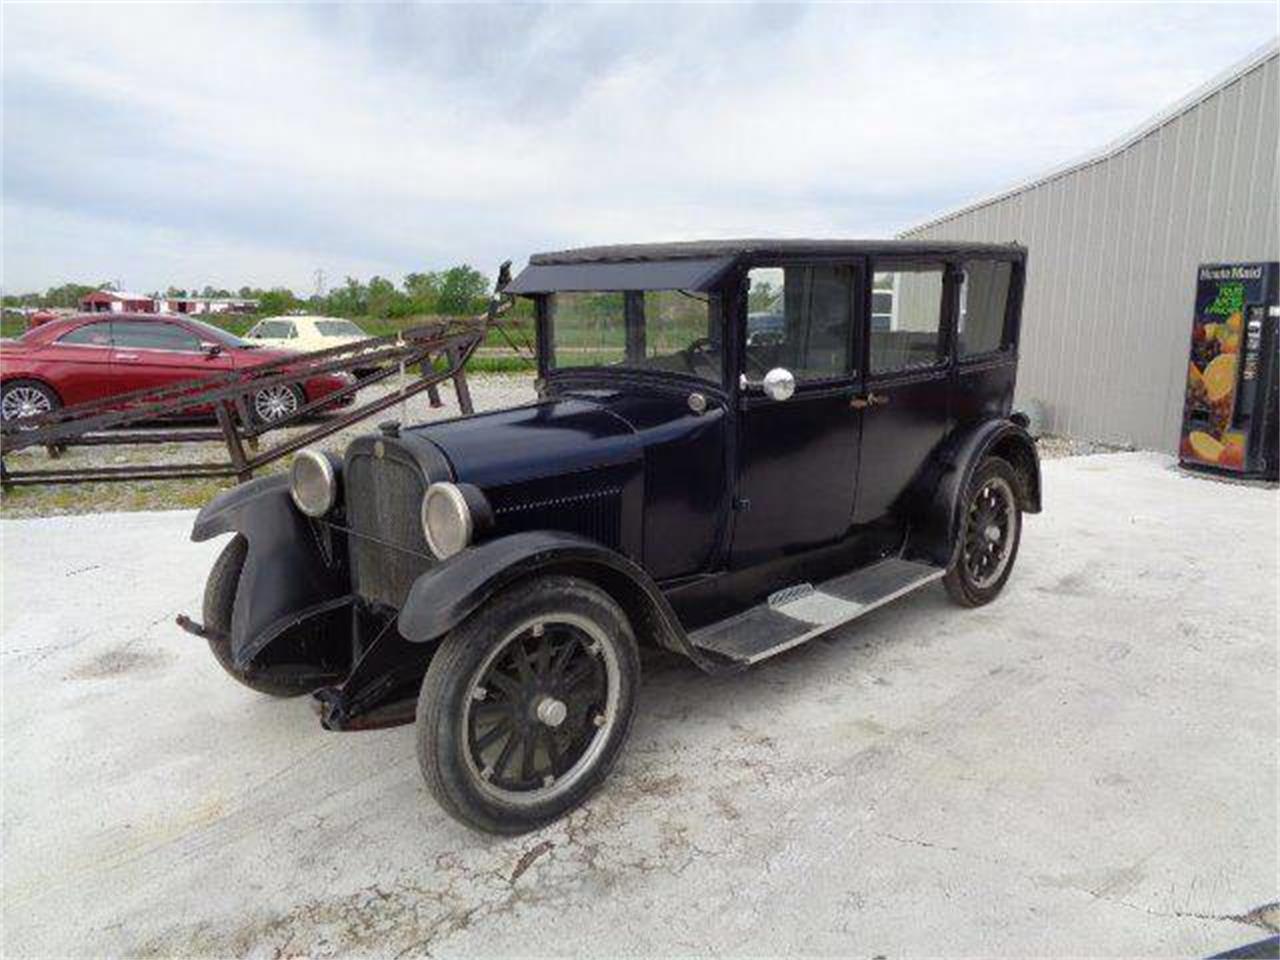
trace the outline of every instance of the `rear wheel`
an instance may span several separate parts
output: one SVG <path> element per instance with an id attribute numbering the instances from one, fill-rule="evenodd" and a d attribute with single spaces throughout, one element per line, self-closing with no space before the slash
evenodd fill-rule
<path id="1" fill-rule="evenodd" d="M 269 424 L 286 418 L 295 413 L 305 402 L 305 396 L 299 386 L 292 384 L 278 384 L 257 390 L 251 397 L 252 416 L 258 423 Z"/>
<path id="2" fill-rule="evenodd" d="M 247 539 L 238 533 L 227 545 L 217 559 L 207 581 L 202 611 L 205 628 L 210 632 L 208 644 L 219 664 L 233 679 L 255 691 L 276 697 L 291 697 L 310 692 L 316 685 L 310 681 L 292 682 L 255 673 L 252 667 L 243 670 L 235 665 L 231 648 L 231 629 L 235 598 L 247 551 Z"/>
<path id="3" fill-rule="evenodd" d="M 1018 478 L 1008 461 L 990 456 L 980 464 L 973 477 L 966 495 L 959 545 L 953 564 L 943 580 L 950 597 L 960 605 L 974 607 L 988 603 L 998 595 L 1010 576 L 1020 541 L 1021 511 L 1017 494 Z"/>
<path id="4" fill-rule="evenodd" d="M 51 412 L 61 407 L 60 398 L 50 387 L 36 380 L 20 380 L 7 381 L 0 392 L 0 418 L 6 423 Z"/>
<path id="5" fill-rule="evenodd" d="M 627 617 L 607 593 L 587 581 L 568 577 L 545 577 L 516 586 L 489 604 L 447 636 L 431 662 L 422 685 L 417 712 L 418 759 L 427 786 L 447 813 L 471 828 L 489 833 L 518 834 L 537 828 L 572 810 L 602 783 L 615 762 L 632 724 L 639 667 L 636 643 Z"/>

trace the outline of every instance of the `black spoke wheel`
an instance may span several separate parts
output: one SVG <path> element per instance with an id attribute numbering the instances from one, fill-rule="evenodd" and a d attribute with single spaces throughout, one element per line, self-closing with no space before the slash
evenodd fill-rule
<path id="1" fill-rule="evenodd" d="M 997 596 L 1011 573 L 1020 540 L 1021 510 L 1017 493 L 1018 480 L 1011 466 L 1000 458 L 990 457 L 983 462 L 974 474 L 965 498 L 958 543 L 952 566 L 944 581 L 950 595 L 957 602 L 966 606 L 978 606 L 989 602 Z"/>
<path id="2" fill-rule="evenodd" d="M 524 583 L 501 595 L 445 638 L 425 676 L 418 706 L 418 754 L 426 784 L 447 812 L 472 828 L 494 833 L 518 833 L 533 829 L 571 810 L 604 780 L 630 728 L 639 662 L 627 617 L 607 594 L 592 584 L 572 578 L 550 577 Z"/>

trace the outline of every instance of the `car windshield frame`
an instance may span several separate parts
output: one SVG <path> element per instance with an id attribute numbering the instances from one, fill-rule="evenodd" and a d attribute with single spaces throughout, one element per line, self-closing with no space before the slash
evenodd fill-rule
<path id="1" fill-rule="evenodd" d="M 536 296 L 541 374 L 548 377 L 560 376 L 606 378 L 656 377 L 694 383 L 713 390 L 726 389 L 724 302 L 721 290 L 628 289 L 620 290 L 554 290 Z M 572 350 L 602 352 L 617 361 L 564 363 L 557 361 Z M 566 330 L 562 308 L 571 301 L 557 298 L 580 298 L 574 305 L 575 327 Z M 583 322 L 593 310 L 594 330 Z M 680 310 L 686 304 L 702 304 L 701 309 Z"/>

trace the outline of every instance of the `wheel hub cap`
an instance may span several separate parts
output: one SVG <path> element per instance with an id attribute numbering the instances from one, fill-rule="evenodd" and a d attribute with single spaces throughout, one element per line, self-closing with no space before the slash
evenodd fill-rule
<path id="1" fill-rule="evenodd" d="M 552 697 L 547 696 L 540 699 L 537 705 L 535 712 L 539 721 L 548 727 L 555 728 L 560 726 L 567 717 L 567 707 L 565 703 Z"/>

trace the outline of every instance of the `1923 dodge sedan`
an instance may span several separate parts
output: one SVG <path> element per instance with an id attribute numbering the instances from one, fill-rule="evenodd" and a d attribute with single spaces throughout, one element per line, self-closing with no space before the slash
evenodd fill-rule
<path id="1" fill-rule="evenodd" d="M 1040 462 L 1022 417 L 1011 413 L 1026 250 L 1018 246 L 882 241 L 750 241 L 604 247 L 538 255 L 502 292 L 532 299 L 537 320 L 539 399 L 525 406 L 421 426 L 388 423 L 351 443 L 342 457 L 304 450 L 287 476 L 262 478 L 222 494 L 198 514 L 193 539 L 234 534 L 210 573 L 199 632 L 233 678 L 275 696 L 314 693 L 326 728 L 344 730 L 416 721 L 418 758 L 428 787 L 446 811 L 474 829 L 502 833 L 524 832 L 566 813 L 602 783 L 627 738 L 635 708 L 641 644 L 673 650 L 708 672 L 737 671 L 818 636 L 938 579 L 960 606 L 984 605 L 1000 593 L 1015 563 L 1023 513 L 1040 511 Z"/>

